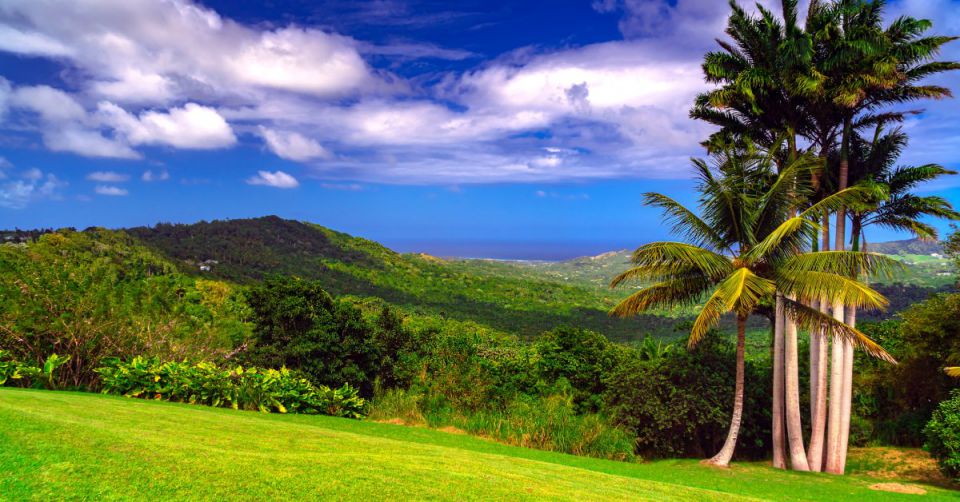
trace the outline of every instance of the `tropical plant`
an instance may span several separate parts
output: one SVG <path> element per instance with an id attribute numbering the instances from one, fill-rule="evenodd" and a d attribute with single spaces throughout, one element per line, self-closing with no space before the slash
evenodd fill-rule
<path id="1" fill-rule="evenodd" d="M 646 193 L 645 203 L 662 208 L 676 233 L 692 242 L 656 242 L 639 247 L 632 256 L 634 267 L 613 278 L 612 288 L 632 279 L 653 283 L 631 295 L 613 309 L 614 315 L 627 316 L 653 308 L 695 305 L 705 299 L 691 330 L 688 345 L 694 347 L 725 314 L 732 311 L 737 318 L 736 383 L 732 419 L 725 444 L 709 462 L 727 466 L 734 452 L 742 414 L 743 398 L 743 357 L 747 317 L 762 310 L 769 312 L 771 304 L 802 326 L 824 330 L 849 340 L 876 356 L 891 359 L 885 351 L 860 332 L 804 304 L 811 300 L 838 299 L 867 308 L 883 308 L 887 300 L 846 273 L 854 264 L 874 273 L 891 269 L 893 262 L 878 255 L 836 252 L 800 253 L 800 247 L 818 232 L 819 215 L 861 197 L 863 189 L 852 188 L 834 194 L 791 217 L 792 210 L 810 193 L 810 177 L 820 164 L 813 158 L 803 155 L 776 174 L 772 155 L 758 152 L 749 147 L 731 146 L 713 155 L 713 164 L 694 159 L 702 217 L 663 194 Z"/>
<path id="2" fill-rule="evenodd" d="M 356 418 L 363 417 L 365 403 L 355 389 L 346 384 L 336 389 L 314 385 L 297 373 L 285 368 L 279 370 L 237 366 L 232 368 L 222 368 L 209 362 L 165 362 L 155 358 L 134 357 L 128 363 L 116 358 L 106 359 L 96 372 L 100 375 L 103 393 L 143 398 L 265 412 L 319 414 Z"/>

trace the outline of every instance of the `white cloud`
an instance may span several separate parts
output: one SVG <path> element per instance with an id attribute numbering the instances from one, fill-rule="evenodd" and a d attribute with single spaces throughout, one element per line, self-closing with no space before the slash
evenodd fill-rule
<path id="1" fill-rule="evenodd" d="M 105 183 L 120 183 L 128 181 L 130 178 L 129 174 L 110 171 L 93 171 L 95 172 L 88 173 L 86 177 L 87 180 Z"/>
<path id="2" fill-rule="evenodd" d="M 167 145 L 184 149 L 215 149 L 233 146 L 237 141 L 230 126 L 222 116 L 214 109 L 193 103 L 188 103 L 182 107 L 170 109 L 166 112 L 146 111 L 136 117 L 113 103 L 101 102 L 98 106 L 98 114 L 104 123 L 112 127 L 132 145 Z"/>
<path id="3" fill-rule="evenodd" d="M 60 190 L 68 184 L 51 173 L 43 173 L 36 169 L 32 169 L 22 174 L 21 179 L 8 181 L 0 185 L 0 207 L 15 209 L 23 209 L 33 202 L 45 199 L 60 199 Z"/>
<path id="4" fill-rule="evenodd" d="M 69 126 L 62 129 L 54 129 L 43 133 L 44 143 L 50 150 L 70 152 L 89 157 L 136 159 L 142 156 L 125 144 L 105 137 L 99 131 L 83 129 L 75 126 Z"/>
<path id="5" fill-rule="evenodd" d="M 44 175 L 40 169 L 36 168 L 32 168 L 23 172 L 21 175 L 22 178 L 33 181 L 37 181 L 43 179 Z"/>
<path id="6" fill-rule="evenodd" d="M 4 25 L 0 25 L 0 50 L 9 52 L 13 52 L 26 55 L 49 56 L 67 56 L 72 54 L 71 49 L 58 41 L 38 32 L 29 32 L 21 31 L 13 27 Z"/>
<path id="7" fill-rule="evenodd" d="M 260 170 L 257 175 L 247 179 L 246 182 L 251 185 L 260 185 L 286 189 L 299 187 L 299 183 L 297 179 L 290 175 L 282 171 L 277 171 L 273 172 Z"/>
<path id="8" fill-rule="evenodd" d="M 125 196 L 129 194 L 128 190 L 124 188 L 119 187 L 110 185 L 97 185 L 95 188 L 95 193 L 100 195 L 111 196 Z"/>
<path id="9" fill-rule="evenodd" d="M 165 168 L 156 172 L 152 170 L 148 170 L 144 171 L 140 179 L 145 182 L 154 182 L 165 181 L 169 179 L 170 177 L 169 173 Z"/>
<path id="10" fill-rule="evenodd" d="M 362 191 L 364 187 L 360 184 L 354 183 L 321 183 L 320 186 L 325 189 L 331 190 L 350 191 Z"/>
<path id="11" fill-rule="evenodd" d="M 44 85 L 39 86 L 29 86 L 16 88 L 11 94 L 9 99 L 10 105 L 30 110 L 39 114 L 44 121 L 51 122 L 74 121 L 83 119 L 86 115 L 84 108 L 70 95 L 60 90 Z"/>
<path id="12" fill-rule="evenodd" d="M 314 140 L 306 137 L 296 132 L 275 130 L 260 125 L 259 130 L 269 149 L 279 157 L 300 162 L 315 159 L 324 159 L 332 157 L 330 152 Z"/>
<path id="13" fill-rule="evenodd" d="M 155 1 L 149 0 L 127 0 L 122 2 L 51 2 L 23 1 L 5 2 L 0 8 L 0 50 L 21 54 L 49 56 L 64 59 L 93 77 L 90 89 L 104 97 L 120 101 L 141 100 L 143 91 L 154 94 L 153 99 L 168 101 L 186 97 L 199 87 L 220 95 L 241 95 L 265 89 L 301 92 L 323 96 L 337 96 L 354 93 L 358 89 L 388 85 L 367 64 L 360 55 L 353 39 L 324 31 L 290 26 L 272 29 L 246 26 L 220 16 L 212 10 L 186 0 Z M 164 89 L 159 92 L 144 86 L 150 82 L 161 83 Z"/>

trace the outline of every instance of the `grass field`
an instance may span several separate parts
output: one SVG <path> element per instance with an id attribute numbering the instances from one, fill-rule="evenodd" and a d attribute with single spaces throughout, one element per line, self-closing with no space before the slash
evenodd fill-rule
<path id="1" fill-rule="evenodd" d="M 689 459 L 630 464 L 605 461 L 506 446 L 478 438 L 425 429 L 317 416 L 271 415 L 79 393 L 0 389 L 0 499 L 263 499 L 267 498 L 412 499 L 722 500 L 737 499 L 812 500 L 916 500 L 918 496 L 870 489 L 877 483 L 903 483 L 898 487 L 925 491 L 922 499 L 960 498 L 960 493 L 895 478 L 884 472 L 879 455 L 853 457 L 850 464 L 863 471 L 842 477 L 777 471 L 758 463 L 741 463 L 728 470 L 707 467 Z"/>

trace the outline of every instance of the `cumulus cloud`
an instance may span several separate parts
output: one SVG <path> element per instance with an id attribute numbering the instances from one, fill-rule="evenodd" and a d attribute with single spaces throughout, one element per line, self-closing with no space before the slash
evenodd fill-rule
<path id="1" fill-rule="evenodd" d="M 92 157 L 132 159 L 142 158 L 140 154 L 125 144 L 103 136 L 99 131 L 86 129 L 74 126 L 68 126 L 60 128 L 55 127 L 43 132 L 44 144 L 51 150 L 55 151 L 70 152 L 85 156 Z"/>
<path id="2" fill-rule="evenodd" d="M 259 131 L 269 149 L 279 157 L 300 162 L 315 159 L 325 159 L 331 156 L 330 152 L 314 140 L 306 137 L 296 132 L 275 130 L 260 125 Z"/>
<path id="3" fill-rule="evenodd" d="M 713 128 L 687 117 L 694 95 L 706 89 L 700 67 L 704 51 L 716 48 L 715 37 L 722 37 L 729 4 L 712 0 L 594 0 L 594 10 L 619 27 L 622 39 L 550 50 L 527 46 L 467 68 L 476 53 L 407 39 L 375 44 L 307 26 L 239 23 L 191 0 L 103 2 L 54 2 L 15 0 L 0 3 L 0 51 L 53 59 L 71 70 L 71 93 L 45 86 L 12 86 L 0 77 L 0 121 L 6 108 L 19 122 L 26 115 L 48 149 L 98 157 L 141 158 L 149 145 L 191 150 L 228 148 L 251 137 L 279 157 L 302 163 L 308 174 L 341 181 L 453 184 L 689 176 L 688 157 L 702 154 L 699 143 Z M 937 123 L 958 127 L 956 106 L 949 103 L 928 118 L 908 125 L 924 132 L 911 149 L 939 155 L 952 151 Z M 416 59 L 459 61 L 456 71 L 434 72 L 409 78 L 375 66 L 385 58 L 392 62 Z M 950 10 L 949 0 L 906 0 L 890 5 L 891 16 L 905 10 L 927 16 Z M 356 7 L 369 17 L 368 7 L 390 11 L 381 22 L 411 22 L 414 13 L 395 1 Z M 286 173 L 264 171 L 247 182 L 278 187 Z M 948 16 L 939 32 L 953 32 L 960 16 Z M 150 172 L 143 181 L 161 180 L 160 173 Z M 779 1 L 762 0 L 776 12 Z"/>
<path id="4" fill-rule="evenodd" d="M 125 196 L 129 193 L 127 189 L 115 186 L 109 185 L 97 185 L 95 188 L 95 193 L 100 195 L 111 196 Z"/>
<path id="5" fill-rule="evenodd" d="M 251 185 L 259 185 L 285 189 L 295 188 L 299 186 L 298 180 L 292 176 L 282 171 L 277 171 L 273 172 L 261 170 L 256 175 L 247 179 L 246 182 Z"/>
<path id="6" fill-rule="evenodd" d="M 45 199 L 60 199 L 60 191 L 68 184 L 51 173 L 44 173 L 35 168 L 24 172 L 16 179 L 10 179 L 5 182 L 0 183 L 0 207 L 12 209 L 23 209 L 33 202 Z"/>
<path id="7" fill-rule="evenodd" d="M 141 180 L 145 182 L 157 182 L 169 180 L 170 177 L 169 172 L 165 169 L 155 171 L 148 169 L 141 174 Z"/>
<path id="8" fill-rule="evenodd" d="M 167 145 L 183 149 L 215 149 L 233 146 L 237 141 L 231 127 L 215 109 L 192 103 L 188 103 L 182 107 L 172 108 L 166 112 L 146 111 L 136 117 L 117 105 L 107 102 L 103 102 L 98 105 L 98 115 L 102 116 L 102 121 L 114 129 L 132 145 Z"/>
<path id="9" fill-rule="evenodd" d="M 92 181 L 107 183 L 120 183 L 128 181 L 130 179 L 130 175 L 113 171 L 95 171 L 87 174 L 86 179 Z"/>
<path id="10" fill-rule="evenodd" d="M 0 11 L 0 50 L 22 54 L 63 58 L 93 76 L 89 89 L 107 98 L 140 101 L 144 96 L 141 91 L 147 90 L 153 100 L 163 102 L 190 94 L 198 86 L 218 94 L 243 94 L 263 88 L 302 92 L 323 96 L 351 94 L 357 89 L 386 84 L 364 61 L 351 38 L 323 31 L 290 26 L 269 29 L 249 27 L 222 17 L 212 10 L 187 0 L 160 2 L 149 0 L 130 0 L 122 2 L 46 2 L 24 1 L 5 2 Z"/>

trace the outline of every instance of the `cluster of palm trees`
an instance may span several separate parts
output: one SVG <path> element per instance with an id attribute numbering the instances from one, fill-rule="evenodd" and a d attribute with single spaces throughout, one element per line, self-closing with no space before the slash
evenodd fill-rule
<path id="1" fill-rule="evenodd" d="M 921 83 L 928 76 L 960 68 L 960 63 L 936 61 L 938 50 L 956 37 L 925 36 L 932 23 L 904 16 L 884 26 L 882 0 L 811 1 L 802 27 L 796 0 L 782 0 L 782 18 L 758 4 L 759 15 L 751 15 L 733 1 L 726 31 L 732 41 L 717 41 L 722 49 L 706 54 L 703 65 L 706 80 L 717 87 L 697 98 L 690 115 L 719 127 L 705 143 L 712 161 L 693 160 L 701 196 L 699 214 L 660 194 L 646 194 L 646 203 L 661 208 L 685 242 L 656 242 L 639 247 L 632 256 L 633 267 L 613 279 L 612 287 L 628 280 L 643 280 L 646 286 L 619 303 L 613 313 L 624 316 L 659 307 L 702 305 L 688 340 L 692 347 L 729 312 L 737 319 L 736 380 L 734 405 L 729 435 L 722 449 L 710 462 L 726 466 L 733 456 L 743 407 L 743 356 L 747 317 L 753 314 L 766 315 L 773 323 L 773 460 L 775 467 L 843 474 L 849 433 L 854 347 L 894 363 L 884 350 L 855 328 L 857 309 L 884 309 L 887 300 L 866 283 L 869 278 L 894 272 L 897 262 L 866 251 L 865 230 L 873 225 L 906 231 L 922 238 L 937 239 L 936 229 L 922 221 L 926 217 L 960 218 L 944 199 L 910 193 L 918 184 L 952 172 L 937 165 L 897 167 L 897 160 L 908 139 L 897 125 L 913 112 L 896 107 L 913 100 L 949 98 L 950 89 Z M 805 329 L 810 335 L 810 433 L 805 444 L 800 410 L 798 329 Z M 830 216 L 835 216 L 832 250 Z"/>

